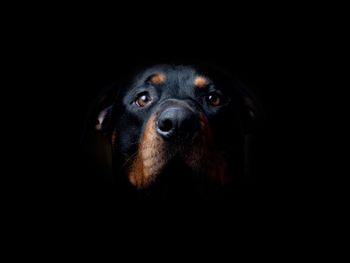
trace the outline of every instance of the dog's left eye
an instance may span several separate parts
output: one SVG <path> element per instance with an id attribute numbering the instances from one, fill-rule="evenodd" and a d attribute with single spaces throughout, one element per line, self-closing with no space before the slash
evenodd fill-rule
<path id="1" fill-rule="evenodd" d="M 148 105 L 151 101 L 152 100 L 149 94 L 147 93 L 142 93 L 140 94 L 139 94 L 135 100 L 135 104 L 139 107 L 144 107 Z"/>
<path id="2" fill-rule="evenodd" d="M 212 93 L 208 95 L 207 99 L 209 103 L 213 106 L 219 106 L 222 102 L 222 98 L 220 94 L 214 93 Z"/>

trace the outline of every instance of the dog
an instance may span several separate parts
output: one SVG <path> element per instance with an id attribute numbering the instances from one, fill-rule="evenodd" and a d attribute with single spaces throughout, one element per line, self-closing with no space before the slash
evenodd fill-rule
<path id="1" fill-rule="evenodd" d="M 105 173 L 116 186 L 116 190 L 125 194 L 152 197 L 192 197 L 207 198 L 227 195 L 244 174 L 246 150 L 246 137 L 254 126 L 258 113 L 256 99 L 244 85 L 223 70 L 206 66 L 161 64 L 149 67 L 131 75 L 124 81 L 104 92 L 92 111 L 87 128 L 89 136 L 88 143 L 98 164 L 99 174 Z"/>

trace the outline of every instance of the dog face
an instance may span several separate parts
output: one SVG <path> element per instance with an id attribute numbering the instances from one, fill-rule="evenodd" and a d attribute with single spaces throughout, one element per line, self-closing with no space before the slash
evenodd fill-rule
<path id="1" fill-rule="evenodd" d="M 99 113 L 97 127 L 106 137 L 111 145 L 114 158 L 114 169 L 118 171 L 119 176 L 125 177 L 130 184 L 139 189 L 146 189 L 167 177 L 181 177 L 185 183 L 192 176 L 198 179 L 220 184 L 227 184 L 242 168 L 244 153 L 243 154 L 244 134 L 247 125 L 247 116 L 251 117 L 255 114 L 251 98 L 228 76 L 218 71 L 189 66 L 158 65 L 147 69 L 136 75 L 123 86 L 119 94 L 113 102 Z"/>

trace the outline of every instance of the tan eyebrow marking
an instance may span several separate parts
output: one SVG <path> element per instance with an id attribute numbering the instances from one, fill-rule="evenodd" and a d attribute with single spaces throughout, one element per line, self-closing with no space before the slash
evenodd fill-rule
<path id="1" fill-rule="evenodd" d="M 150 79 L 150 81 L 152 84 L 159 85 L 164 83 L 166 79 L 166 76 L 162 73 L 157 73 L 153 75 L 152 75 Z"/>
<path id="2" fill-rule="evenodd" d="M 196 76 L 196 78 L 194 80 L 194 85 L 199 88 L 205 88 L 208 84 L 208 79 L 203 76 Z"/>

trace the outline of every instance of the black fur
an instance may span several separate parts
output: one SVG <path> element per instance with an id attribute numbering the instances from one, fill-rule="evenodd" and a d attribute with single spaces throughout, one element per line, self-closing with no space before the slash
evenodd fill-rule
<path id="1" fill-rule="evenodd" d="M 86 130 L 84 142 L 93 154 L 93 158 L 98 160 L 97 171 L 97 176 L 106 177 L 117 193 L 128 198 L 136 197 L 159 198 L 169 197 L 182 198 L 218 198 L 227 197 L 240 179 L 247 176 L 244 172 L 246 144 L 246 136 L 254 127 L 254 122 L 259 112 L 256 105 L 256 100 L 244 85 L 222 70 L 205 66 L 157 65 L 132 74 L 125 80 L 107 90 L 96 103 L 91 113 Z M 194 111 L 204 114 L 208 120 L 217 147 L 220 151 L 228 164 L 229 180 L 224 183 L 219 183 L 202 176 L 191 169 L 176 157 L 172 159 L 163 171 L 149 187 L 138 189 L 131 185 L 127 177 L 127 171 L 135 157 L 146 124 L 152 114 L 159 111 L 163 104 L 170 99 L 186 102 Z M 153 99 L 147 107 L 138 107 L 135 101 L 138 95 L 145 92 Z M 197 75 L 206 76 L 209 80 L 208 88 L 203 89 L 196 88 L 192 82 Z M 163 84 L 157 85 L 151 83 L 149 79 L 152 75 L 160 72 L 165 75 L 166 79 Z M 208 94 L 219 93 L 222 103 L 218 106 L 211 106 L 208 101 Z M 176 140 L 177 147 L 192 143 L 183 139 Z M 112 136 L 115 131 L 117 135 L 116 143 L 112 145 Z M 98 115 L 103 112 L 101 119 L 103 123 L 98 123 Z"/>

